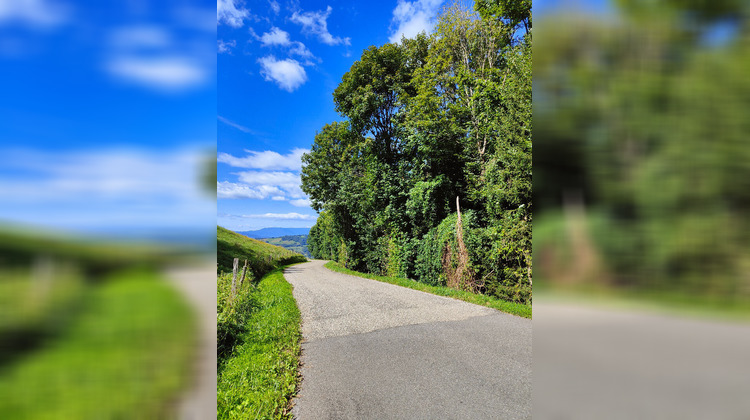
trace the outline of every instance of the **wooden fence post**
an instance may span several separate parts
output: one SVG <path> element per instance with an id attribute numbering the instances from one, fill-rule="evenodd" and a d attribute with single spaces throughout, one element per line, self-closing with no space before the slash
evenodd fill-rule
<path id="1" fill-rule="evenodd" d="M 245 261 L 240 278 L 239 285 L 239 287 L 241 287 L 245 278 L 247 269 L 248 267 L 248 260 L 245 260 Z"/>
<path id="2" fill-rule="evenodd" d="M 236 293 L 236 281 L 239 262 L 239 258 L 234 258 L 233 263 L 233 273 L 232 280 L 231 295 L 233 299 Z"/>

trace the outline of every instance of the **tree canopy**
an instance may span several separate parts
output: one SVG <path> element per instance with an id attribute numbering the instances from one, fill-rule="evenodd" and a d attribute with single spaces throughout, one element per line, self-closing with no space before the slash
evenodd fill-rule
<path id="1" fill-rule="evenodd" d="M 314 257 L 337 260 L 350 268 L 380 274 L 413 278 L 431 284 L 442 284 L 522 302 L 531 301 L 531 27 L 530 2 L 477 2 L 477 12 L 454 4 L 440 15 L 434 33 L 366 49 L 334 90 L 333 100 L 344 121 L 328 124 L 317 134 L 310 152 L 303 157 L 302 187 L 320 216 L 307 241 Z"/>

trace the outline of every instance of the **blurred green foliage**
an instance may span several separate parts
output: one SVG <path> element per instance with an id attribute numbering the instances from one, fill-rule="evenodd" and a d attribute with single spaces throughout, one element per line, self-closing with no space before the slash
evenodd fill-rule
<path id="1" fill-rule="evenodd" d="M 175 414 L 170 403 L 189 380 L 187 367 L 194 354 L 195 324 L 191 310 L 170 285 L 151 270 L 121 270 L 99 283 L 85 287 L 85 299 L 77 299 L 75 314 L 40 346 L 25 349 L 12 363 L 1 366 L 0 387 L 0 417 L 19 419 L 52 418 L 56 419 L 131 418 L 166 418 Z M 23 301 L 23 293 L 18 296 Z"/>
<path id="2" fill-rule="evenodd" d="M 561 285 L 593 283 L 631 290 L 660 291 L 731 301 L 750 298 L 750 225 L 747 215 L 750 208 L 750 149 L 746 139 L 750 126 L 747 110 L 750 106 L 750 29 L 746 2 L 731 1 L 705 2 L 682 1 L 656 2 L 621 0 L 616 15 L 559 14 L 542 20 L 537 33 L 534 69 L 534 200 L 538 213 L 534 248 L 537 271 L 545 282 Z M 546 230 L 545 223 L 560 227 Z"/>

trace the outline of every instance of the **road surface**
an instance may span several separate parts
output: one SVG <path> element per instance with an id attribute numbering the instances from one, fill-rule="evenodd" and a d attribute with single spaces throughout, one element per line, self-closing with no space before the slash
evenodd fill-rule
<path id="1" fill-rule="evenodd" d="M 168 279 L 183 295 L 192 305 L 199 323 L 200 330 L 198 356 L 195 362 L 191 387 L 179 401 L 178 416 L 179 420 L 194 420 L 215 419 L 217 411 L 216 394 L 217 381 L 216 374 L 216 330 L 216 275 L 215 262 L 211 262 L 201 265 L 171 268 L 166 271 Z"/>
<path id="2" fill-rule="evenodd" d="M 725 419 L 729 420 L 750 419 L 750 326 L 744 323 L 684 318 L 651 312 L 611 308 L 606 306 L 563 301 L 537 296 L 534 308 L 534 419 L 624 420 L 629 419 Z"/>
<path id="3" fill-rule="evenodd" d="M 531 419 L 532 339 L 531 320 L 460 301 L 371 280 L 333 272 L 323 267 L 324 261 L 317 260 L 287 268 L 284 276 L 294 287 L 294 294 L 302 315 L 302 375 L 301 388 L 292 411 L 297 419 Z"/>

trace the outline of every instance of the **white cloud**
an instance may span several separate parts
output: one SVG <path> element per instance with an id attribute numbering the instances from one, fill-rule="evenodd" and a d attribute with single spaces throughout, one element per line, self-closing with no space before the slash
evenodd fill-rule
<path id="1" fill-rule="evenodd" d="M 291 59 L 278 60 L 273 56 L 267 56 L 258 60 L 261 66 L 261 73 L 264 77 L 266 81 L 274 81 L 281 89 L 292 92 L 298 88 L 307 81 L 307 76 L 305 71 L 298 61 Z"/>
<path id="2" fill-rule="evenodd" d="M 283 188 L 295 187 L 300 184 L 300 176 L 290 172 L 283 172 L 275 171 L 271 172 L 263 171 L 247 171 L 239 173 L 239 180 L 248 185 L 260 185 L 271 184 L 279 186 Z"/>
<path id="3" fill-rule="evenodd" d="M 162 57 L 150 58 L 133 55 L 117 57 L 109 61 L 106 65 L 106 69 L 112 74 L 126 81 L 132 82 L 157 89 L 170 91 L 181 90 L 206 83 L 211 76 L 203 64 L 182 56 Z"/>
<path id="4" fill-rule="evenodd" d="M 231 53 L 231 49 L 235 47 L 236 47 L 236 42 L 237 41 L 233 40 L 226 42 L 222 40 L 217 40 L 218 53 Z"/>
<path id="5" fill-rule="evenodd" d="M 240 216 L 244 218 L 263 219 L 286 220 L 315 220 L 317 217 L 313 215 L 295 213 L 294 211 L 290 213 L 281 213 L 283 214 L 275 213 L 256 214 L 246 215 Z"/>
<path id="6" fill-rule="evenodd" d="M 290 200 L 289 203 L 294 206 L 297 207 L 310 207 L 311 203 L 309 199 L 296 199 L 294 200 Z"/>
<path id="7" fill-rule="evenodd" d="M 282 197 L 289 197 L 293 199 L 298 199 L 306 197 L 300 186 L 301 182 L 300 175 L 295 173 L 285 172 L 247 171 L 249 172 L 239 172 L 238 177 L 239 181 L 246 185 L 253 186 L 263 186 L 283 191 Z"/>
<path id="8" fill-rule="evenodd" d="M 40 0 L 2 0 L 0 3 L 0 23 L 11 22 L 18 22 L 41 29 L 50 28 L 65 23 L 70 19 L 71 15 L 69 6 L 58 1 Z"/>
<path id="9" fill-rule="evenodd" d="M 290 38 L 289 33 L 277 27 L 272 27 L 270 31 L 259 37 L 254 34 L 252 34 L 254 38 L 260 40 L 262 45 L 267 47 L 272 46 L 280 46 L 289 47 L 288 51 L 290 55 L 295 55 L 299 57 L 307 59 L 303 65 L 313 65 L 314 63 L 308 59 L 317 59 L 307 47 L 306 47 L 304 43 L 297 41 L 292 41 Z"/>
<path id="10" fill-rule="evenodd" d="M 256 186 L 252 186 L 226 181 L 217 182 L 217 198 L 222 199 L 241 199 L 245 198 L 250 199 L 265 199 L 271 196 L 276 196 L 283 195 L 282 191 L 276 187 L 263 185 Z"/>
<path id="11" fill-rule="evenodd" d="M 246 127 L 229 120 L 221 116 L 217 116 L 217 119 L 223 123 L 246 133 L 252 133 L 253 131 Z"/>
<path id="12" fill-rule="evenodd" d="M 249 10 L 239 7 L 235 4 L 235 0 L 217 0 L 217 22 L 219 23 L 223 22 L 228 25 L 237 28 L 243 27 L 243 21 L 250 16 Z"/>
<path id="13" fill-rule="evenodd" d="M 276 27 L 272 27 L 270 32 L 264 33 L 260 38 L 262 45 L 265 46 L 279 45 L 284 46 L 290 45 L 291 43 L 288 33 Z"/>
<path id="14" fill-rule="evenodd" d="M 315 58 L 314 56 L 306 46 L 301 42 L 297 41 L 293 43 L 293 47 L 289 51 L 290 54 L 299 56 L 303 58 Z"/>
<path id="15" fill-rule="evenodd" d="M 411 38 L 422 32 L 431 32 L 434 26 L 434 21 L 444 0 L 416 0 L 413 2 L 402 0 L 398 0 L 398 3 L 393 12 L 392 26 L 396 26 L 396 28 L 389 37 L 389 41 L 395 43 L 399 42 L 403 36 L 407 38 Z"/>
<path id="16" fill-rule="evenodd" d="M 206 43 L 204 32 L 181 31 L 178 37 L 173 26 L 136 24 L 117 27 L 110 30 L 106 39 L 108 48 L 102 68 L 120 81 L 139 85 L 160 91 L 172 92 L 206 85 L 212 78 L 215 67 L 215 56 L 216 50 L 212 50 L 211 45 Z"/>
<path id="17" fill-rule="evenodd" d="M 328 45 L 337 45 L 339 44 L 350 45 L 350 38 L 335 37 L 328 31 L 327 24 L 327 20 L 332 10 L 332 9 L 329 5 L 325 12 L 321 11 L 315 12 L 294 12 L 291 18 L 292 22 L 302 25 L 304 31 L 308 33 L 316 35 L 320 41 Z"/>
<path id="18" fill-rule="evenodd" d="M 290 153 L 283 155 L 273 151 L 265 151 L 261 152 L 246 150 L 249 154 L 247 157 L 236 157 L 226 153 L 218 153 L 218 162 L 228 164 L 233 167 L 254 169 L 271 170 L 284 170 L 299 171 L 301 167 L 301 156 L 310 151 L 307 149 L 295 148 Z"/>
<path id="19" fill-rule="evenodd" d="M 280 6 L 278 2 L 274 0 L 269 0 L 269 2 L 270 6 L 274 13 L 278 15 L 280 11 Z"/>
<path id="20" fill-rule="evenodd" d="M 226 181 L 219 182 L 217 187 L 219 198 L 234 198 L 269 199 L 275 201 L 287 201 L 291 204 L 298 207 L 309 207 L 309 202 L 301 187 L 301 155 L 309 150 L 297 148 L 285 155 L 270 151 L 259 152 L 253 151 L 246 151 L 251 155 L 241 158 L 235 157 L 226 153 L 219 153 L 218 162 L 226 163 L 236 167 L 251 168 L 256 170 L 231 173 L 237 177 L 233 182 Z"/>

